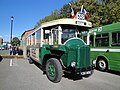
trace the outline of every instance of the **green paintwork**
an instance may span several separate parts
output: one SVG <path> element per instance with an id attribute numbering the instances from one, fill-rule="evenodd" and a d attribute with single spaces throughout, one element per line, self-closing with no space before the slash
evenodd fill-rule
<path id="1" fill-rule="evenodd" d="M 49 48 L 51 46 L 49 45 L 43 45 L 43 47 L 40 47 L 39 51 L 40 53 L 39 52 L 40 62 L 41 66 L 43 63 L 43 59 L 46 54 L 50 54 L 50 51 L 45 48 Z"/>
<path id="2" fill-rule="evenodd" d="M 64 66 L 69 67 L 73 61 L 76 62 L 76 66 L 75 66 L 76 68 L 91 67 L 90 56 L 90 46 L 85 44 L 86 43 L 82 42 L 84 41 L 78 38 L 75 38 L 68 40 L 65 44 L 61 45 L 56 46 L 58 47 L 51 45 L 42 45 L 44 46 L 40 48 L 40 62 L 41 66 L 43 63 L 43 59 L 46 54 L 54 55 L 60 57 L 60 59 L 62 62 Z"/>
<path id="3" fill-rule="evenodd" d="M 89 67 L 91 65 L 90 58 L 90 46 L 89 45 L 85 45 L 78 48 L 78 60 L 77 58 L 78 62 L 79 60 L 78 67 Z"/>
<path id="4" fill-rule="evenodd" d="M 120 30 L 120 22 L 118 22 L 116 23 L 103 26 L 102 27 L 102 31 L 98 31 L 99 27 L 93 28 L 89 30 L 97 33 L 97 34 L 104 33 L 109 33 L 107 32 L 111 33 L 109 32 L 115 32 Z M 93 32 L 92 34 L 94 34 Z"/>
<path id="5" fill-rule="evenodd" d="M 50 64 L 49 64 L 48 68 L 48 72 L 49 76 L 54 77 L 55 75 L 56 74 L 54 65 Z"/>
<path id="6" fill-rule="evenodd" d="M 96 57 L 103 56 L 105 59 L 106 57 L 106 59 L 108 62 L 108 67 L 111 71 L 112 70 L 120 71 L 120 55 L 119 57 L 120 53 L 120 52 L 104 52 L 96 51 L 92 51 L 91 54 L 91 59 L 94 60 L 98 58 Z"/>
<path id="7" fill-rule="evenodd" d="M 115 23 L 103 26 L 90 29 L 90 35 L 93 35 L 93 46 L 92 47 L 99 49 L 120 49 L 120 46 L 112 46 L 112 41 L 113 41 L 112 37 L 112 33 L 115 32 L 119 32 L 120 30 L 120 22 L 116 22 L 118 23 Z M 106 52 L 96 51 L 92 51 L 91 54 L 91 60 L 95 60 L 96 59 L 100 56 L 101 56 L 105 57 L 108 62 L 108 69 L 118 71 L 120 71 L 120 55 L 119 57 L 120 53 L 120 52 L 115 51 L 113 52 Z M 109 45 L 107 46 L 103 46 L 99 47 L 101 46 L 97 47 L 96 44 L 96 38 L 95 40 L 97 34 L 105 34 L 106 33 L 110 34 L 108 36 L 109 43 L 108 41 Z M 96 32 L 96 34 L 95 36 L 94 32 Z M 103 28 L 100 30 L 98 29 Z"/>
<path id="8" fill-rule="evenodd" d="M 115 32 L 120 31 L 120 22 L 116 23 L 103 26 L 90 29 L 90 35 L 93 35 L 93 47 L 96 47 L 95 42 L 96 44 L 96 38 L 95 40 L 96 36 L 97 35 L 100 34 L 104 34 L 108 33 L 109 35 L 109 40 L 108 38 L 109 42 L 108 48 L 109 47 L 113 47 L 111 46 L 112 44 L 112 32 Z M 94 32 L 96 32 L 96 35 L 95 34 L 94 36 Z M 101 29 L 101 30 L 98 29 L 102 28 Z M 114 45 L 114 47 L 115 47 L 115 46 Z"/>
<path id="9" fill-rule="evenodd" d="M 40 64 L 42 65 L 44 61 L 43 60 L 45 55 L 50 54 L 48 55 L 53 55 L 53 54 L 57 56 L 57 55 L 61 53 L 66 52 L 66 50 L 64 46 L 62 45 L 57 46 L 57 47 L 53 45 L 50 45 L 46 44 L 42 46 L 39 51 L 40 51 L 39 58 L 40 56 Z M 51 58 L 52 58 L 52 57 L 51 56 Z"/>
<path id="10" fill-rule="evenodd" d="M 81 39 L 77 38 L 73 38 L 73 39 L 68 40 L 65 44 L 66 47 L 71 48 L 76 48 L 80 46 L 85 45 L 84 41 Z"/>
<path id="11" fill-rule="evenodd" d="M 66 52 L 61 58 L 62 62 L 63 60 L 64 65 L 69 66 L 70 66 L 71 62 L 75 61 L 76 63 L 76 68 L 90 67 L 91 66 L 90 59 L 90 47 L 84 43 L 81 39 L 75 38 L 73 39 L 72 39 L 66 42 L 68 43 L 65 43 L 66 51 Z"/>

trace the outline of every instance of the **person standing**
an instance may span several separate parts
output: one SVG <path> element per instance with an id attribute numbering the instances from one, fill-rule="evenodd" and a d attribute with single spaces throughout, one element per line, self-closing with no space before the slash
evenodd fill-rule
<path id="1" fill-rule="evenodd" d="M 10 55 L 12 55 L 13 50 L 11 46 L 10 49 Z"/>

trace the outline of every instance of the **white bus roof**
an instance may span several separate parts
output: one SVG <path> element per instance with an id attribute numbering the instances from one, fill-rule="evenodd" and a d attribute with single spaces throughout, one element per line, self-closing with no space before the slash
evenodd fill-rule
<path id="1" fill-rule="evenodd" d="M 62 18 L 64 19 L 59 19 L 50 21 L 48 22 L 42 23 L 39 27 L 35 28 L 33 32 L 28 35 L 27 37 L 29 37 L 29 35 L 33 34 L 35 31 L 41 28 L 54 27 L 52 26 L 63 25 L 71 25 L 85 27 L 92 27 L 92 23 L 85 20 L 74 19 L 68 18 Z"/>
<path id="2" fill-rule="evenodd" d="M 66 18 L 62 18 L 64 19 L 59 19 L 47 22 L 41 24 L 42 29 L 43 28 L 57 25 L 72 25 L 79 26 L 88 27 L 92 27 L 92 23 L 85 20 L 74 19 Z"/>

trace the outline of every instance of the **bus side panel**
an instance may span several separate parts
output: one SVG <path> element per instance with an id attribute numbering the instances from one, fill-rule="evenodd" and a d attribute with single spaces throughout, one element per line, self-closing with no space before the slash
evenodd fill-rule
<path id="1" fill-rule="evenodd" d="M 91 60 L 95 60 L 100 56 L 105 56 L 105 57 L 108 61 L 109 66 L 108 64 L 108 66 L 110 70 L 120 71 L 120 55 L 119 57 L 120 53 L 120 52 L 102 52 L 96 51 L 92 51 L 91 54 Z"/>
<path id="2" fill-rule="evenodd" d="M 90 55 L 91 60 L 96 60 L 99 53 L 100 52 L 91 51 L 91 57 Z"/>
<path id="3" fill-rule="evenodd" d="M 38 48 L 32 47 L 34 48 L 30 48 L 30 57 L 34 60 L 38 62 L 39 62 L 40 58 L 39 57 L 39 48 Z"/>
<path id="4" fill-rule="evenodd" d="M 46 45 L 42 46 L 44 47 L 40 47 L 39 53 L 40 61 L 41 66 L 43 63 L 44 56 L 51 53 L 50 51 L 45 48 L 49 47 Z"/>
<path id="5" fill-rule="evenodd" d="M 111 70 L 113 70 L 120 71 L 120 55 L 119 57 L 120 53 L 120 52 L 109 52 L 104 54 L 108 57 L 109 61 L 109 66 Z"/>

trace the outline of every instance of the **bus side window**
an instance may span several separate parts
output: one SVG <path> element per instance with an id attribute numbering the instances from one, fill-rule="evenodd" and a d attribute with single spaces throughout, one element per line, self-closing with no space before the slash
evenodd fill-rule
<path id="1" fill-rule="evenodd" d="M 35 33 L 32 34 L 32 40 L 31 38 L 32 42 L 32 45 L 35 45 Z"/>
<path id="2" fill-rule="evenodd" d="M 95 39 L 96 43 L 97 48 L 98 47 L 105 46 L 109 46 L 109 40 L 108 33 L 104 34 L 100 34 L 96 35 L 96 41 Z"/>
<path id="3" fill-rule="evenodd" d="M 93 35 L 91 35 L 90 38 L 90 46 L 93 46 Z"/>
<path id="4" fill-rule="evenodd" d="M 41 37 L 41 33 L 39 29 L 37 32 L 36 30 L 36 45 L 40 45 Z"/>
<path id="5" fill-rule="evenodd" d="M 118 32 L 113 32 L 112 35 L 112 46 L 120 46 L 120 31 Z"/>
<path id="6" fill-rule="evenodd" d="M 48 44 L 49 42 L 49 38 L 50 30 L 44 30 L 44 41 L 43 39 L 44 44 Z"/>

